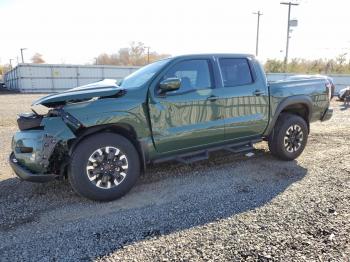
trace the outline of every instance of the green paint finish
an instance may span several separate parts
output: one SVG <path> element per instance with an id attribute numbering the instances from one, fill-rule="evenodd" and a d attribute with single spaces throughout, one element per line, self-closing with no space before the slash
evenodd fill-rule
<path id="1" fill-rule="evenodd" d="M 138 138 L 141 138 L 150 136 L 150 129 L 148 128 L 146 106 L 146 100 L 147 89 L 144 88 L 140 89 L 133 89 L 127 90 L 126 94 L 122 97 L 116 98 L 107 98 L 91 101 L 87 101 L 68 105 L 64 107 L 64 110 L 79 120 L 86 128 L 105 125 L 127 125 L 133 128 L 136 133 Z"/>
<path id="2" fill-rule="evenodd" d="M 221 114 L 225 120 L 225 140 L 235 140 L 244 137 L 250 137 L 261 136 L 268 124 L 269 120 L 269 92 L 264 72 L 261 71 L 260 64 L 252 58 L 248 57 L 248 63 L 251 70 L 252 78 L 243 79 L 248 83 L 236 86 L 229 83 L 223 83 L 224 87 L 217 89 L 217 96 L 220 97 L 219 102 Z M 218 59 L 220 64 L 225 63 L 225 61 L 229 61 L 232 57 L 219 57 Z"/>
<path id="3" fill-rule="evenodd" d="M 311 101 L 312 108 L 311 109 L 311 116 L 310 118 L 311 122 L 320 120 L 320 118 L 330 104 L 329 96 L 326 90 L 324 79 L 308 79 L 306 80 L 280 81 L 278 82 L 270 83 L 271 101 L 271 112 L 273 117 L 279 104 L 285 99 L 293 98 L 291 97 L 296 96 L 307 96 Z"/>
<path id="4" fill-rule="evenodd" d="M 189 148 L 201 145 L 208 145 L 224 139 L 224 119 L 220 117 L 218 108 L 210 101 L 206 98 L 211 95 L 212 90 L 205 89 L 186 93 L 182 95 L 166 96 L 164 97 L 156 96 L 149 100 L 149 110 L 152 128 L 154 142 L 157 151 L 161 153 Z"/>
<path id="5" fill-rule="evenodd" d="M 119 92 L 120 90 L 116 84 L 116 80 L 110 80 L 108 81 L 102 81 L 92 84 L 81 87 L 74 88 L 60 93 L 51 94 L 41 98 L 33 102 L 33 105 L 37 105 L 41 104 L 47 106 L 49 106 L 61 103 L 63 101 L 67 102 L 72 101 L 76 101 L 90 99 L 96 97 L 107 97 L 112 96 Z"/>
<path id="6" fill-rule="evenodd" d="M 21 165 L 26 166 L 30 170 L 36 172 L 40 172 L 42 168 L 39 164 L 41 158 L 41 154 L 43 146 L 43 138 L 44 132 L 41 130 L 29 130 L 27 131 L 16 132 L 13 138 L 12 143 L 12 149 L 17 159 Z M 28 147 L 33 148 L 33 153 L 21 153 L 15 148 L 20 147 Z"/>
<path id="7" fill-rule="evenodd" d="M 56 139 L 65 145 L 68 140 L 76 138 L 75 136 L 62 120 L 62 119 L 58 117 L 52 118 L 44 118 L 41 125 L 44 126 L 44 130 L 29 130 L 17 132 L 15 134 L 12 141 L 12 150 L 20 164 L 26 167 L 30 170 L 34 172 L 44 172 L 46 171 L 39 163 L 42 158 L 44 144 L 43 141 L 45 135 L 53 136 Z M 17 149 L 20 147 L 26 147 L 33 148 L 33 152 L 29 153 L 22 153 Z"/>
<path id="8" fill-rule="evenodd" d="M 50 135 L 59 139 L 59 140 L 68 141 L 68 140 L 76 138 L 73 132 L 71 131 L 60 117 L 47 117 L 49 118 L 44 118 L 41 124 L 44 128 L 44 133 Z"/>
<path id="9" fill-rule="evenodd" d="M 309 117 L 310 121 L 320 120 L 329 106 L 329 97 L 325 85 L 325 79 L 308 79 L 268 83 L 262 68 L 252 55 L 242 55 L 217 54 L 213 55 L 194 55 L 175 57 L 158 64 L 143 68 L 136 76 L 140 77 L 140 82 L 134 76 L 120 86 L 103 86 L 95 84 L 90 85 L 86 88 L 78 88 L 65 92 L 40 99 L 35 104 L 43 104 L 50 107 L 60 106 L 82 124 L 84 129 L 114 125 L 125 128 L 135 133 L 146 160 L 152 160 L 192 151 L 206 147 L 267 136 L 274 125 L 279 113 L 283 110 L 296 104 L 301 104 L 309 110 Z M 32 130 L 17 132 L 14 137 L 13 150 L 19 145 L 33 147 L 34 153 L 30 154 L 15 153 L 20 163 L 33 171 L 39 172 L 43 171 L 38 164 L 42 148 L 42 139 L 45 134 L 49 134 L 57 138 L 63 146 L 68 146 L 67 142 L 75 139 L 80 133 L 67 127 L 60 117 L 45 117 L 42 122 L 43 130 Z M 220 63 L 221 59 L 240 59 L 250 68 L 251 80 L 244 84 L 236 85 L 232 84 L 234 80 L 227 72 L 223 71 Z M 164 93 L 159 92 L 159 83 L 168 77 L 175 77 L 181 79 L 182 83 L 198 84 L 199 88 L 181 89 Z M 185 65 L 181 74 L 169 75 L 181 63 Z M 192 66 L 200 64 L 198 71 L 193 71 Z M 138 86 L 130 87 L 134 83 L 143 83 Z M 231 66 L 233 71 L 239 67 Z"/>

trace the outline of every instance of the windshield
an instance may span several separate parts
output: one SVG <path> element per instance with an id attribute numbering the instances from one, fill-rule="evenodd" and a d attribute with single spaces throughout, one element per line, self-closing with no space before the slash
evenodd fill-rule
<path id="1" fill-rule="evenodd" d="M 120 85 L 122 87 L 127 88 L 140 87 L 153 77 L 159 70 L 162 67 L 167 63 L 169 62 L 169 59 L 164 59 L 145 66 L 134 72 L 125 78 L 123 80 Z"/>

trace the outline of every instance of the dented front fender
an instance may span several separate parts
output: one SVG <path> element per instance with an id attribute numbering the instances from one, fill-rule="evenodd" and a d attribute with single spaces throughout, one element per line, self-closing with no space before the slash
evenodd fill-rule
<path id="1" fill-rule="evenodd" d="M 68 149 L 67 144 L 68 141 L 75 138 L 74 134 L 62 119 L 61 117 L 51 117 L 49 118 L 44 118 L 41 124 L 41 128 L 39 129 L 20 131 L 15 133 L 12 142 L 12 150 L 19 164 L 34 172 L 41 173 L 46 173 L 49 165 L 49 161 L 55 148 L 59 144 L 64 148 Z"/>

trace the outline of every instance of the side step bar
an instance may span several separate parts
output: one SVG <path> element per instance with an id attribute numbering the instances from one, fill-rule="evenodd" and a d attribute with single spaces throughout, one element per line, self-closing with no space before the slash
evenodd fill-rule
<path id="1" fill-rule="evenodd" d="M 209 153 L 215 151 L 222 150 L 226 150 L 232 153 L 238 154 L 240 153 L 249 152 L 254 150 L 253 144 L 262 141 L 261 139 L 256 139 L 258 140 L 254 140 L 247 142 L 245 142 L 237 143 L 229 145 L 217 146 L 215 147 L 188 153 L 177 155 L 179 156 L 158 159 L 153 162 L 154 163 L 159 163 L 161 162 L 174 160 L 184 164 L 190 164 L 199 161 L 203 160 L 207 160 L 209 157 Z"/>
<path id="2" fill-rule="evenodd" d="M 209 157 L 209 153 L 208 151 L 204 151 L 196 154 L 181 155 L 176 158 L 177 161 L 186 164 L 190 164 L 199 161 L 203 160 L 207 160 Z"/>
<path id="3" fill-rule="evenodd" d="M 248 152 L 254 150 L 253 144 L 251 142 L 243 146 L 235 147 L 236 146 L 230 147 L 226 147 L 225 150 L 226 150 L 233 153 L 239 153 Z"/>

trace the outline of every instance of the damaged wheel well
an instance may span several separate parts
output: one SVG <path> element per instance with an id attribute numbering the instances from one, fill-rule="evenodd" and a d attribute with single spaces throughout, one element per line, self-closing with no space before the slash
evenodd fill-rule
<path id="1" fill-rule="evenodd" d="M 96 126 L 88 128 L 85 128 L 81 130 L 76 134 L 77 138 L 73 139 L 68 142 L 69 152 L 69 156 L 71 156 L 74 150 L 78 144 L 82 141 L 95 134 L 103 132 L 110 132 L 115 133 L 121 135 L 130 140 L 137 150 L 139 154 L 140 158 L 142 162 L 141 165 L 144 172 L 146 162 L 144 153 L 142 147 L 137 138 L 137 135 L 134 129 L 129 124 L 119 123 L 121 124 L 104 125 Z"/>

